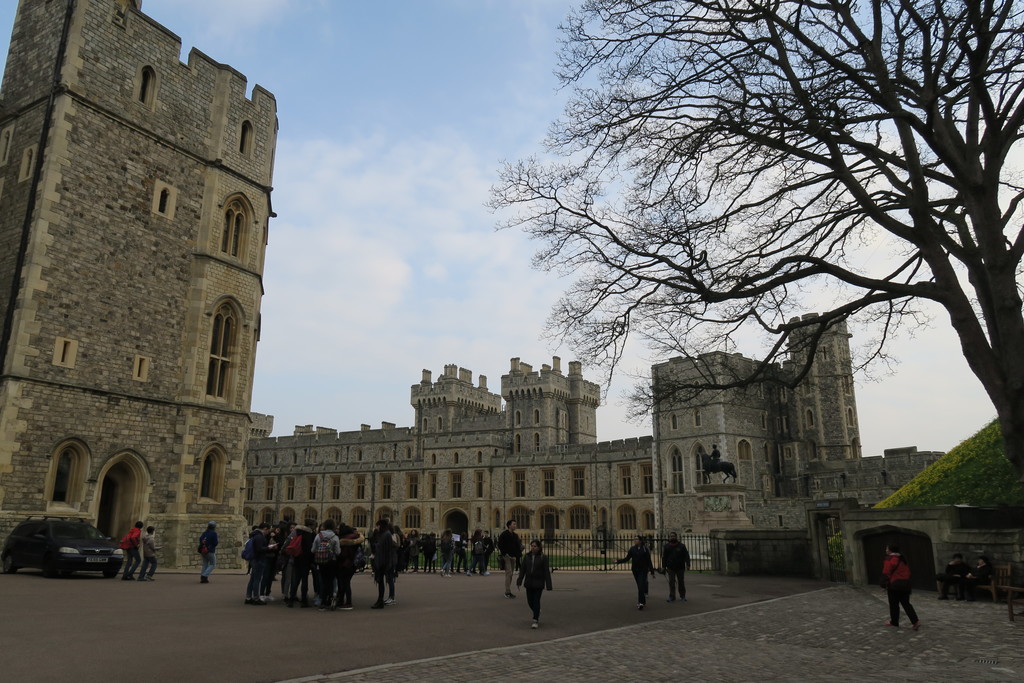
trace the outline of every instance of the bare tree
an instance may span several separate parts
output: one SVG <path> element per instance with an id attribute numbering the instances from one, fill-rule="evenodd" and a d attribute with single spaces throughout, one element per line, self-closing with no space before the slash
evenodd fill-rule
<path id="1" fill-rule="evenodd" d="M 614 369 L 627 337 L 640 336 L 657 351 L 691 355 L 722 347 L 754 328 L 773 341 L 754 376 L 710 387 L 723 388 L 754 379 L 799 339 L 810 361 L 821 333 L 839 319 L 873 324 L 880 333 L 868 356 L 879 357 L 893 331 L 916 319 L 923 299 L 943 307 L 966 359 L 996 407 L 1009 458 L 1024 477 L 1024 320 L 1021 295 L 1022 187 L 1010 157 L 1021 137 L 1024 54 L 1021 4 L 1012 0 L 690 0 L 588 0 L 567 19 L 559 75 L 573 97 L 547 141 L 562 163 L 533 159 L 506 165 L 492 200 L 494 207 L 514 209 L 511 221 L 543 242 L 534 265 L 575 273 L 578 279 L 556 307 L 549 323 L 586 361 Z"/>

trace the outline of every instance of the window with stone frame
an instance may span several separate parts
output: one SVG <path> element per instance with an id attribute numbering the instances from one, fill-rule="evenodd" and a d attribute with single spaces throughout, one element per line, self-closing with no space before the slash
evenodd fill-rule
<path id="1" fill-rule="evenodd" d="M 620 494 L 626 496 L 632 495 L 632 490 L 631 469 L 629 465 L 623 465 L 619 467 L 620 483 Z"/>
<path id="2" fill-rule="evenodd" d="M 246 480 L 245 497 L 246 501 L 252 501 L 254 498 L 254 478 L 247 478 Z"/>
<path id="3" fill-rule="evenodd" d="M 521 498 L 526 496 L 526 470 L 513 470 L 513 496 L 516 497 Z"/>
<path id="4" fill-rule="evenodd" d="M 416 529 L 420 528 L 422 523 L 421 518 L 421 513 L 418 507 L 409 507 L 404 510 L 403 529 L 407 531 L 412 529 Z"/>
<path id="5" fill-rule="evenodd" d="M 319 478 L 314 476 L 314 477 L 307 477 L 307 500 L 313 501 L 318 500 Z"/>
<path id="6" fill-rule="evenodd" d="M 455 498 L 462 498 L 462 472 L 451 472 L 449 477 L 450 493 L 450 497 Z"/>
<path id="7" fill-rule="evenodd" d="M 239 131 L 239 153 L 247 157 L 251 155 L 252 148 L 253 128 L 251 121 L 247 120 L 242 122 Z"/>
<path id="8" fill-rule="evenodd" d="M 249 219 L 245 204 L 238 197 L 229 201 L 223 215 L 224 219 L 220 245 L 220 252 L 238 258 L 244 251 L 245 240 L 247 236 L 246 231 Z"/>
<path id="9" fill-rule="evenodd" d="M 265 478 L 264 483 L 264 500 L 270 501 L 274 500 L 274 491 L 275 487 L 273 478 Z"/>
<path id="10" fill-rule="evenodd" d="M 552 469 L 545 469 L 542 473 L 543 496 L 548 497 L 555 497 L 555 471 Z"/>
<path id="11" fill-rule="evenodd" d="M 419 495 L 419 474 L 412 473 L 407 475 L 407 497 L 410 499 L 418 499 Z"/>
<path id="12" fill-rule="evenodd" d="M 352 510 L 352 526 L 357 529 L 366 529 L 368 526 L 368 513 L 364 508 L 358 507 Z"/>
<path id="13" fill-rule="evenodd" d="M 220 449 L 213 448 L 203 456 L 201 463 L 199 497 L 217 501 L 221 499 L 224 483 L 224 473 L 226 466 L 226 457 Z"/>
<path id="14" fill-rule="evenodd" d="M 357 475 L 355 479 L 355 498 L 359 500 L 366 500 L 366 475 Z"/>
<path id="15" fill-rule="evenodd" d="M 437 498 L 437 473 L 428 473 L 428 480 L 429 496 L 432 500 Z"/>
<path id="16" fill-rule="evenodd" d="M 677 449 L 673 448 L 671 455 L 672 493 L 683 493 L 685 489 L 684 468 L 683 456 Z"/>
<path id="17" fill-rule="evenodd" d="M 570 530 L 586 530 L 590 528 L 590 514 L 588 509 L 584 506 L 580 505 L 572 506 L 568 511 L 569 525 Z"/>
<path id="18" fill-rule="evenodd" d="M 295 477 L 285 477 L 285 490 L 283 499 L 289 501 L 295 500 Z"/>
<path id="19" fill-rule="evenodd" d="M 87 452 L 83 446 L 77 443 L 65 443 L 56 449 L 51 467 L 50 482 L 48 500 L 54 503 L 71 505 L 83 501 L 85 475 L 88 469 L 88 459 Z"/>
<path id="20" fill-rule="evenodd" d="M 158 77 L 156 72 L 150 65 L 143 65 L 139 70 L 136 78 L 135 97 L 136 101 L 141 104 L 150 109 L 154 108 L 158 83 Z"/>
<path id="21" fill-rule="evenodd" d="M 237 325 L 234 309 L 225 302 L 214 312 L 211 335 L 206 392 L 207 396 L 221 399 L 228 398 L 230 382 L 232 377 L 234 348 Z"/>
<path id="22" fill-rule="evenodd" d="M 485 473 L 482 471 L 477 471 L 474 473 L 475 479 L 475 494 L 476 498 L 481 499 L 484 497 L 485 481 Z"/>
<path id="23" fill-rule="evenodd" d="M 641 463 L 640 468 L 641 475 L 642 493 L 645 495 L 654 494 L 653 468 L 651 463 Z"/>
<path id="24" fill-rule="evenodd" d="M 332 500 L 339 500 L 341 496 L 341 477 L 338 475 L 332 475 L 330 482 L 330 494 Z"/>
<path id="25" fill-rule="evenodd" d="M 637 522 L 636 511 L 631 505 L 625 504 L 620 507 L 618 511 L 618 516 L 619 528 L 623 530 L 633 530 L 637 529 Z"/>
<path id="26" fill-rule="evenodd" d="M 515 522 L 519 530 L 526 530 L 530 528 L 530 518 L 528 508 L 521 506 L 514 506 L 509 512 L 509 518 Z"/>
<path id="27" fill-rule="evenodd" d="M 571 469 L 572 496 L 586 496 L 586 486 L 585 469 L 581 467 Z"/>
<path id="28" fill-rule="evenodd" d="M 655 529 L 655 516 L 653 511 L 644 511 L 642 514 L 642 529 L 646 531 L 651 531 Z"/>
<path id="29" fill-rule="evenodd" d="M 380 480 L 380 493 L 382 499 L 388 499 L 392 498 L 392 475 L 389 473 L 382 473 Z"/>

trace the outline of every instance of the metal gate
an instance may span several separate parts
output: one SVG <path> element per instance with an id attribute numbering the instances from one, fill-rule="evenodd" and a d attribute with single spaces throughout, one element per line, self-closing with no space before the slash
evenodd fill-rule
<path id="1" fill-rule="evenodd" d="M 824 521 L 824 535 L 826 547 L 828 574 L 828 581 L 847 583 L 847 575 L 840 517 L 836 516 L 825 516 Z"/>

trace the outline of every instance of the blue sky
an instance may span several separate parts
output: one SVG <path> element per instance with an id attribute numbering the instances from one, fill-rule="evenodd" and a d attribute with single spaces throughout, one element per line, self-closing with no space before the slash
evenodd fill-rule
<path id="1" fill-rule="evenodd" d="M 183 39 L 182 60 L 193 45 L 276 95 L 280 124 L 272 201 L 278 218 L 271 220 L 265 275 L 262 338 L 258 352 L 252 410 L 275 415 L 275 435 L 291 434 L 294 425 L 311 424 L 349 431 L 386 421 L 409 427 L 414 420 L 408 392 L 427 368 L 437 377 L 445 364 L 455 364 L 487 376 L 490 390 L 497 392 L 511 356 L 538 367 L 559 354 L 565 367 L 573 355 L 542 338 L 544 320 L 568 281 L 530 268 L 534 246 L 518 231 L 494 231 L 500 218 L 484 207 L 501 162 L 541 153 L 544 135 L 566 100 L 553 75 L 560 23 L 573 3 L 565 0 L 395 0 L 386 3 L 336 0 L 143 0 L 143 11 Z M 890 371 L 878 367 L 875 379 L 857 377 L 857 395 L 864 455 L 878 455 L 885 448 L 914 445 L 923 450 L 947 450 L 991 419 L 995 412 L 967 367 L 940 312 L 930 327 L 898 341 L 891 351 L 901 363 Z M 599 410 L 598 437 L 603 440 L 651 434 L 649 424 L 625 422 L 624 393 L 651 364 L 643 349 L 632 349 L 622 372 L 607 389 L 606 404 Z M 5 55 L 16 3 L 0 2 L 0 50 Z M 867 341 L 868 333 L 854 327 L 854 343 Z M 756 357 L 759 347 L 737 349 Z"/>

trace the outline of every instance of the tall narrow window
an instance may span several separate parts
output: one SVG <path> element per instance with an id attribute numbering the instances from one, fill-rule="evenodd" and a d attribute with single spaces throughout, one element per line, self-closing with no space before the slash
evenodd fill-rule
<path id="1" fill-rule="evenodd" d="M 73 451 L 70 449 L 64 449 L 59 456 L 55 475 L 52 495 L 51 500 L 55 502 L 67 502 L 69 492 L 71 472 L 73 463 L 72 461 Z"/>
<path id="2" fill-rule="evenodd" d="M 450 496 L 453 498 L 462 498 L 462 472 L 452 472 L 450 475 Z"/>
<path id="3" fill-rule="evenodd" d="M 654 494 L 653 468 L 650 463 L 642 463 L 640 467 L 641 471 L 642 493 L 646 495 Z"/>
<path id="4" fill-rule="evenodd" d="M 571 472 L 572 488 L 572 496 L 582 496 L 586 495 L 585 490 L 585 468 L 573 468 Z"/>
<path id="5" fill-rule="evenodd" d="M 409 474 L 407 482 L 407 496 L 411 499 L 417 499 L 419 496 L 419 479 L 418 474 Z"/>
<path id="6" fill-rule="evenodd" d="M 157 78 L 156 73 L 151 66 L 144 66 L 139 73 L 136 95 L 137 101 L 148 107 L 152 108 L 155 98 L 155 94 L 157 83 Z"/>
<path id="7" fill-rule="evenodd" d="M 252 141 L 253 127 L 250 121 L 247 120 L 242 122 L 239 138 L 239 152 L 247 157 L 250 154 Z"/>
<path id="8" fill-rule="evenodd" d="M 673 449 L 671 458 L 672 476 L 672 493 L 684 493 L 683 457 L 678 450 Z"/>
<path id="9" fill-rule="evenodd" d="M 526 474 L 525 470 L 513 470 L 513 482 L 514 486 L 513 495 L 516 497 L 525 497 L 526 493 Z"/>
<path id="10" fill-rule="evenodd" d="M 232 368 L 231 356 L 236 326 L 234 315 L 230 307 L 225 304 L 220 307 L 214 316 L 211 339 L 206 392 L 208 396 L 225 399 L 230 376 L 229 372 Z"/>
<path id="11" fill-rule="evenodd" d="M 226 457 L 219 449 L 213 448 L 203 458 L 201 462 L 199 496 L 206 499 L 220 500 L 224 485 L 224 470 L 226 462 Z"/>
<path id="12" fill-rule="evenodd" d="M 224 223 L 220 247 L 221 251 L 235 257 L 239 255 L 240 250 L 243 240 L 246 221 L 246 213 L 242 202 L 238 200 L 233 200 L 229 204 L 224 214 Z"/>
<path id="13" fill-rule="evenodd" d="M 621 495 L 628 496 L 632 494 L 631 479 L 631 474 L 630 467 L 628 465 L 620 467 Z"/>
<path id="14" fill-rule="evenodd" d="M 542 471 L 543 491 L 543 495 L 546 497 L 555 497 L 555 471 L 550 469 L 546 469 Z"/>
<path id="15" fill-rule="evenodd" d="M 6 164 L 8 160 L 10 150 L 13 138 L 13 125 L 4 129 L 0 135 L 0 164 Z"/>
<path id="16" fill-rule="evenodd" d="M 390 499 L 392 496 L 392 474 L 381 474 L 381 499 Z"/>
<path id="17" fill-rule="evenodd" d="M 475 474 L 475 494 L 477 498 L 484 498 L 484 472 L 478 470 Z"/>

